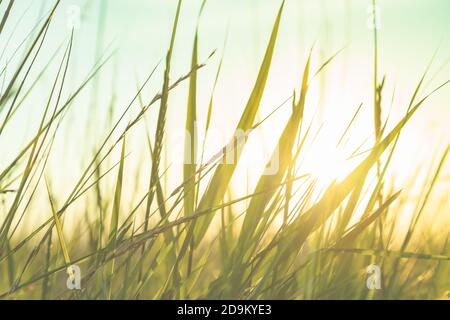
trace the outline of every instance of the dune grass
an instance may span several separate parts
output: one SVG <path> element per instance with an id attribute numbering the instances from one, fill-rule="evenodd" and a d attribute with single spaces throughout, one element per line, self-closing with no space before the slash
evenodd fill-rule
<path id="1" fill-rule="evenodd" d="M 182 7 L 190 5 L 179 0 L 175 13 L 160 91 L 147 103 L 142 96 L 142 91 L 158 69 L 156 65 L 126 106 L 118 107 L 119 114 L 110 124 L 93 153 L 84 155 L 86 164 L 78 180 L 65 182 L 73 187 L 65 198 L 53 189 L 52 182 L 59 177 L 47 176 L 48 162 L 56 136 L 75 100 L 92 82 L 113 55 L 108 53 L 103 54 L 75 91 L 66 98 L 63 94 L 73 47 L 73 32 L 48 63 L 59 63 L 45 106 L 32 106 L 42 109 L 36 132 L 9 164 L 0 169 L 0 297 L 4 299 L 212 299 L 434 299 L 447 298 L 450 287 L 450 253 L 448 232 L 443 236 L 432 233 L 422 241 L 411 241 L 427 232 L 420 229 L 421 219 L 448 158 L 450 144 L 430 170 L 407 226 L 396 233 L 400 212 L 407 210 L 402 190 L 392 190 L 386 172 L 395 153 L 398 140 L 410 120 L 429 98 L 447 85 L 448 81 L 422 94 L 429 70 L 419 77 L 402 120 L 387 126 L 388 119 L 383 114 L 384 80 L 378 77 L 378 39 L 374 31 L 374 67 L 373 100 L 374 140 L 372 148 L 363 154 L 359 163 L 347 176 L 318 193 L 315 178 L 299 169 L 305 142 L 313 134 L 303 116 L 310 86 L 339 53 L 315 68 L 311 63 L 312 48 L 291 99 L 291 111 L 266 167 L 277 162 L 276 172 L 258 177 L 256 187 L 243 197 L 233 198 L 230 182 L 240 161 L 240 151 L 246 148 L 247 138 L 239 136 L 239 132 L 251 133 L 267 120 L 257 121 L 262 98 L 271 88 L 266 86 L 283 16 L 284 0 L 275 16 L 272 31 L 252 89 L 229 144 L 215 146 L 220 152 L 210 159 L 204 159 L 205 142 L 195 135 L 198 124 L 209 128 L 211 115 L 216 112 L 214 94 L 222 66 L 221 60 L 215 77 L 205 124 L 197 122 L 197 93 L 201 89 L 196 78 L 208 64 L 199 62 L 198 44 L 201 40 L 197 29 L 193 37 L 191 64 L 183 75 L 174 75 L 171 70 L 172 58 Z M 32 84 L 28 90 L 34 90 L 47 66 L 33 79 L 30 72 L 46 41 L 47 33 L 60 4 L 57 0 L 51 10 L 29 35 L 30 46 L 3 88 L 0 99 L 0 140 L 19 109 L 29 108 L 24 83 Z M 185 81 L 188 85 L 185 126 L 190 138 L 186 140 L 183 168 L 178 187 L 168 191 L 163 179 L 167 170 L 162 158 L 166 131 L 166 117 L 172 91 Z M 146 191 L 140 190 L 132 184 L 132 170 L 127 165 L 127 135 L 137 131 L 143 138 L 143 149 L 150 155 L 149 172 Z M 382 269 L 380 290 L 371 290 L 366 286 L 367 266 L 376 264 Z M 70 265 L 78 265 L 82 269 L 81 290 L 69 290 L 66 285 Z M 77 215 L 79 224 L 72 233 L 64 223 L 67 212 L 76 208 L 80 211 Z M 6 1 L 0 28 L 0 36 L 14 11 L 14 1 Z M 28 231 L 22 225 L 37 211 L 48 218 Z M 150 109 L 158 109 L 156 128 L 149 128 L 146 121 Z M 337 149 L 361 111 L 360 105 L 341 137 L 337 137 Z M 46 200 L 51 210 L 44 214 L 34 200 Z M 124 194 L 136 194 L 137 198 L 126 204 Z M 87 218 L 84 212 L 94 209 L 94 221 Z M 131 115 L 131 109 L 137 106 L 141 109 L 136 115 Z M 60 49 L 64 52 L 60 62 L 55 58 Z M 83 199 L 92 203 L 80 209 Z M 145 133 L 136 124 L 146 123 Z M 44 186 L 46 193 L 40 194 L 38 186 Z M 236 204 L 246 209 L 238 213 Z M 375 183 L 369 178 L 375 172 Z"/>

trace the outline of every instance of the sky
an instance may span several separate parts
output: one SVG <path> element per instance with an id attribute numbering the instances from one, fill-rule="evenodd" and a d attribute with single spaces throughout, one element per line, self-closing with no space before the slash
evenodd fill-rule
<path id="1" fill-rule="evenodd" d="M 311 93 L 307 101 L 306 116 L 326 143 L 319 145 L 312 144 L 304 163 L 306 169 L 327 180 L 341 176 L 352 167 L 342 163 L 354 148 L 370 136 L 372 131 L 373 31 L 368 24 L 371 17 L 371 0 L 324 0 L 318 1 L 286 0 L 277 43 L 259 117 L 263 118 L 299 89 L 301 74 L 311 47 L 314 69 L 338 51 L 343 49 L 326 69 L 311 82 Z M 68 181 L 80 174 L 82 167 L 107 131 L 110 104 L 113 97 L 116 107 L 111 118 L 116 119 L 135 94 L 137 88 L 157 65 L 156 72 L 143 92 L 143 100 L 148 102 L 160 90 L 165 57 L 176 7 L 177 0 L 62 0 L 50 27 L 45 45 L 31 73 L 36 76 L 61 43 L 65 44 L 70 34 L 69 23 L 80 19 L 74 34 L 74 47 L 65 94 L 66 98 L 83 81 L 96 59 L 115 50 L 113 57 L 92 84 L 76 101 L 68 114 L 56 143 L 51 169 Z M 211 126 L 217 133 L 206 146 L 206 154 L 211 155 L 230 138 L 252 89 L 281 0 L 209 0 L 198 19 L 201 0 L 185 0 L 182 5 L 172 61 L 171 78 L 175 80 L 189 71 L 194 34 L 198 23 L 199 41 L 199 60 L 207 65 L 199 72 L 198 113 L 199 130 L 202 135 L 214 77 L 220 60 L 223 55 L 222 70 L 215 93 Z M 421 97 L 450 77 L 450 67 L 446 63 L 450 52 L 450 2 L 446 0 L 379 0 L 377 6 L 379 17 L 379 78 L 385 77 L 383 116 L 390 119 L 388 128 L 404 115 L 414 89 L 434 55 L 425 89 L 419 93 Z M 450 89 L 444 88 L 418 112 L 406 129 L 399 146 L 399 157 L 391 164 L 400 181 L 406 181 L 410 173 L 418 166 L 427 164 L 448 145 L 450 134 Z M 36 130 L 36 118 L 43 114 L 40 106 L 44 102 L 63 51 L 59 51 L 41 82 L 31 94 L 0 142 L 2 150 L 1 165 L 7 163 Z M 253 185 L 278 138 L 290 112 L 289 102 L 268 120 L 249 145 L 247 167 L 241 169 Z M 53 2 L 18 0 L 12 11 L 12 19 L 0 37 L 2 47 L 9 43 L 1 60 L 2 65 L 37 22 L 50 8 Z M 179 145 L 181 129 L 185 122 L 187 87 L 185 82 L 170 95 L 167 128 L 168 146 Z M 333 147 L 361 102 L 363 106 L 347 146 L 337 155 Z M 138 132 L 131 134 L 129 145 L 131 161 L 137 163 L 145 161 L 141 126 Z M 181 168 L 169 171 L 168 184 L 176 185 L 182 175 Z M 180 159 L 175 147 L 165 151 L 168 165 Z M 155 127 L 157 108 L 152 108 L 146 118 L 150 130 Z M 15 36 L 10 39 L 6 37 L 15 28 Z"/>

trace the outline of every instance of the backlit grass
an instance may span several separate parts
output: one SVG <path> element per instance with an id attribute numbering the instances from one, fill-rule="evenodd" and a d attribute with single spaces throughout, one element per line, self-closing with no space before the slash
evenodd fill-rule
<path id="1" fill-rule="evenodd" d="M 77 31 L 73 30 L 51 56 L 43 56 L 42 50 L 49 44 L 53 19 L 60 14 L 61 4 L 58 0 L 27 35 L 11 28 L 12 36 L 25 39 L 22 45 L 9 57 L 1 75 L 3 82 L 0 100 L 0 140 L 7 146 L 8 130 L 33 129 L 32 137 L 22 143 L 17 134 L 14 145 L 19 151 L 1 150 L 3 165 L 0 169 L 0 297 L 5 299 L 315 299 L 446 299 L 450 290 L 448 210 L 446 185 L 449 141 L 445 141 L 444 152 L 437 152 L 442 145 L 429 145 L 431 165 L 410 173 L 410 183 L 398 188 L 394 182 L 395 170 L 389 170 L 392 160 L 400 156 L 397 146 L 410 122 L 431 97 L 448 90 L 448 80 L 430 88 L 428 84 L 433 78 L 432 62 L 411 89 L 402 117 L 395 121 L 388 116 L 388 108 L 393 92 L 386 92 L 385 83 L 390 71 L 380 70 L 378 30 L 373 31 L 373 73 L 372 106 L 359 105 L 339 136 L 323 136 L 305 116 L 312 89 L 341 53 L 342 49 L 317 63 L 313 59 L 316 46 L 304 52 L 305 61 L 291 96 L 269 114 L 261 113 L 263 95 L 277 94 L 268 83 L 283 19 L 284 1 L 274 13 L 271 34 L 265 34 L 266 48 L 247 100 L 236 123 L 230 125 L 233 133 L 226 144 L 218 143 L 207 148 L 217 150 L 212 156 L 205 151 L 207 137 L 195 133 L 211 130 L 211 117 L 228 111 L 217 106 L 215 91 L 219 85 L 226 48 L 198 53 L 202 39 L 198 24 L 192 36 L 192 46 L 184 51 L 192 57 L 183 74 L 173 73 L 174 52 L 184 8 L 190 5 L 179 0 L 175 9 L 166 55 L 143 81 L 138 81 L 134 95 L 123 105 L 115 103 L 112 89 L 109 105 L 98 104 L 95 89 L 88 100 L 93 104 L 84 127 L 69 127 L 72 114 L 78 114 L 79 97 L 92 88 L 106 66 L 114 63 L 115 52 L 108 46 L 73 91 L 67 82 L 73 72 L 74 46 Z M 278 111 L 287 109 L 288 113 L 267 159 L 260 159 L 268 169 L 253 177 L 257 183 L 250 188 L 246 176 L 240 174 L 246 148 L 259 128 L 275 134 L 267 124 Z M 365 139 L 352 131 L 362 113 L 369 113 L 373 121 L 373 133 L 365 144 L 339 160 L 311 152 L 314 146 L 329 145 L 340 154 L 348 138 L 361 143 Z M 188 135 L 178 156 L 184 162 L 177 167 L 165 155 L 168 149 L 176 148 L 167 142 L 169 108 L 185 108 L 184 129 Z M 63 137 L 64 144 L 81 146 L 82 170 L 66 158 L 52 159 L 59 135 Z M 7 45 L 4 27 L 21 14 L 15 10 L 14 1 L 2 1 L 0 32 L 2 46 Z M 371 265 L 379 266 L 381 288 L 368 288 L 367 282 Z M 51 169 L 66 162 L 71 166 L 76 179 L 68 181 Z M 19 114 L 31 108 L 40 115 L 29 125 L 16 120 Z M 171 94 L 186 84 L 185 105 L 171 104 Z M 67 280 L 74 280 L 73 265 L 81 269 L 81 289 L 67 288 Z M 201 86 L 198 79 L 207 68 L 217 68 L 207 87 Z M 147 87 L 158 75 L 159 88 L 149 100 Z M 198 94 L 206 90 L 209 97 L 207 108 L 199 108 Z M 176 187 L 170 189 L 166 179 L 169 171 L 177 175 Z M 47 99 L 43 104 L 29 97 L 38 89 Z M 235 181 L 248 189 L 243 196 L 234 191 Z M 313 154 L 313 171 L 303 166 Z M 36 63 L 39 58 L 48 61 L 41 70 Z M 207 2 L 203 0 L 198 19 L 203 15 Z M 82 141 L 73 137 L 81 130 L 85 135 Z M 94 140 L 94 150 L 86 148 Z M 407 194 L 414 187 L 418 194 Z"/>

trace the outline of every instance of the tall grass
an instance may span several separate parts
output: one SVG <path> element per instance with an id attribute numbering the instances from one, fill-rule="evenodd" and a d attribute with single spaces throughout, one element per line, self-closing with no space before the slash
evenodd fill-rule
<path id="1" fill-rule="evenodd" d="M 221 59 L 212 87 L 205 124 L 199 123 L 197 93 L 203 89 L 196 80 L 213 56 L 201 64 L 198 50 L 201 39 L 197 27 L 194 35 L 191 62 L 185 74 L 174 75 L 171 67 L 183 6 L 190 5 L 179 0 L 175 12 L 160 90 L 146 103 L 142 92 L 159 68 L 155 66 L 126 106 L 109 106 L 119 112 L 117 118 L 111 117 L 93 153 L 84 155 L 85 164 L 79 179 L 63 182 L 72 187 L 66 198 L 54 189 L 53 182 L 59 177 L 50 175 L 48 160 L 52 154 L 54 142 L 76 99 L 102 70 L 113 54 L 97 55 L 99 59 L 73 93 L 65 97 L 65 86 L 73 51 L 74 31 L 51 58 L 49 64 L 58 64 L 45 105 L 32 105 L 42 111 L 35 133 L 5 167 L 0 168 L 0 297 L 6 299 L 38 298 L 47 299 L 192 299 L 196 298 L 277 299 L 361 299 L 446 298 L 450 289 L 448 231 L 443 236 L 435 231 L 423 238 L 427 231 L 421 226 L 422 218 L 447 161 L 450 145 L 432 166 L 413 209 L 407 206 L 403 190 L 392 188 L 387 173 L 400 136 L 411 119 L 430 97 L 445 87 L 449 81 L 424 92 L 429 69 L 418 79 L 403 117 L 394 124 L 383 118 L 384 80 L 378 81 L 378 37 L 374 31 L 374 71 L 373 94 L 374 141 L 371 149 L 362 154 L 358 165 L 345 177 L 320 190 L 315 179 L 300 166 L 305 151 L 305 145 L 313 133 L 304 115 L 311 86 L 340 53 L 331 56 L 318 66 L 311 64 L 312 48 L 290 99 L 291 111 L 266 166 L 277 163 L 277 170 L 269 174 L 263 173 L 258 177 L 256 187 L 240 197 L 233 197 L 231 181 L 241 160 L 241 152 L 247 146 L 247 137 L 240 136 L 239 131 L 251 134 L 279 109 L 259 122 L 261 99 L 271 88 L 267 84 L 283 18 L 284 0 L 276 14 L 259 71 L 232 138 L 227 144 L 214 146 L 219 152 L 208 160 L 204 154 L 205 143 L 196 134 L 199 125 L 209 128 L 211 116 L 216 112 L 214 94 L 222 66 Z M 17 110 L 31 107 L 27 95 L 38 84 L 45 82 L 42 73 L 50 74 L 46 66 L 32 79 L 36 58 L 40 56 L 54 17 L 58 14 L 60 1 L 55 1 L 53 7 L 28 36 L 29 46 L 4 86 L 0 96 L 1 140 L 13 122 Z M 164 178 L 169 170 L 163 160 L 167 127 L 166 121 L 172 91 L 185 81 L 188 85 L 185 126 L 188 137 L 185 141 L 182 174 L 177 188 L 168 191 Z M 134 182 L 133 170 L 147 172 L 144 168 L 127 166 L 128 152 L 127 136 L 136 132 L 143 137 L 142 149 L 148 152 L 151 162 L 140 164 L 149 168 L 145 191 Z M 374 264 L 382 270 L 380 290 L 372 290 L 366 286 L 367 267 Z M 68 290 L 66 280 L 75 276 L 68 270 L 74 264 L 82 269 L 81 290 Z M 0 27 L 0 37 L 14 12 L 14 1 L 5 1 Z M 337 137 L 337 149 L 362 110 L 360 105 L 341 137 Z M 399 229 L 400 212 L 413 212 L 408 225 Z M 157 109 L 156 128 L 148 127 L 149 109 Z M 31 230 L 25 225 L 37 213 L 46 217 L 46 221 L 32 224 Z M 64 219 L 69 211 L 76 216 L 77 224 L 69 227 Z M 98 98 L 92 98 L 99 113 Z M 136 115 L 131 112 L 134 107 L 140 108 Z M 143 122 L 146 131 L 138 129 Z"/>

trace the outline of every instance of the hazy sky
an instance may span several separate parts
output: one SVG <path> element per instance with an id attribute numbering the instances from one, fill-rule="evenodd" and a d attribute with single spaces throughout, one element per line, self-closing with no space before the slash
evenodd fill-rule
<path id="1" fill-rule="evenodd" d="M 287 0 L 269 78 L 260 113 L 261 119 L 299 88 L 301 74 L 309 49 L 315 44 L 313 59 L 315 67 L 341 48 L 346 47 L 320 78 L 314 80 L 307 110 L 309 117 L 315 117 L 318 124 L 325 123 L 324 133 L 333 136 L 342 132 L 359 104 L 363 103 L 363 112 L 353 135 L 357 137 L 353 146 L 363 141 L 371 131 L 373 32 L 368 26 L 371 0 L 329 0 L 315 1 Z M 74 12 L 72 5 L 80 7 L 80 26 L 75 33 L 74 48 L 66 96 L 81 82 L 94 62 L 96 55 L 103 53 L 105 48 L 117 49 L 117 53 L 98 78 L 96 93 L 92 96 L 92 88 L 79 98 L 68 115 L 69 123 L 59 141 L 60 146 L 67 148 L 67 137 L 79 141 L 63 152 L 64 156 L 74 158 L 82 154 L 81 147 L 100 141 L 84 131 L 86 119 L 96 124 L 104 123 L 113 92 L 118 110 L 122 110 L 133 96 L 137 86 L 164 57 L 168 44 L 177 0 L 93 0 L 87 1 L 63 0 L 50 27 L 46 44 L 33 71 L 35 75 L 70 32 L 66 24 Z M 218 62 L 223 52 L 225 35 L 229 30 L 222 72 L 217 88 L 211 126 L 229 136 L 239 118 L 254 82 L 281 0 L 209 0 L 199 22 L 200 61 L 205 61 L 213 50 L 218 50 L 199 74 L 198 119 L 200 126 L 204 126 L 207 104 Z M 446 0 L 382 0 L 378 3 L 380 16 L 379 44 L 380 56 L 380 77 L 386 75 L 385 95 L 383 117 L 391 112 L 392 123 L 404 114 L 410 96 L 435 51 L 439 49 L 429 77 L 440 71 L 422 94 L 450 77 L 449 65 L 442 66 L 450 54 L 450 2 Z M 450 89 L 444 89 L 421 110 L 408 127 L 402 149 L 412 167 L 442 148 L 448 142 L 450 135 Z M 193 41 L 201 0 L 184 0 L 182 6 L 171 71 L 172 80 L 185 74 L 189 69 Z M 12 12 L 12 19 L 5 29 L 11 31 L 20 18 L 15 37 L 11 38 L 3 62 L 35 24 L 38 17 L 47 12 L 53 2 L 18 0 Z M 43 111 L 39 108 L 29 107 L 15 118 L 16 125 L 6 132 L 7 139 L 0 143 L 18 147 L 32 133 L 29 124 Z M 174 130 L 183 126 L 186 107 L 186 84 L 171 94 L 168 117 L 169 138 Z M 259 144 L 269 152 L 289 114 L 289 106 L 273 116 L 261 134 Z M 53 66 L 45 76 L 45 81 L 30 95 L 30 102 L 44 101 L 61 56 L 58 55 Z M 144 100 L 149 100 L 161 87 L 162 63 L 144 93 Z M 150 127 L 154 124 L 156 114 L 154 110 L 148 116 Z M 101 125 L 94 125 L 93 132 L 104 133 Z M 94 110 L 90 102 L 94 95 L 97 102 Z M 2 34 L 0 43 L 4 44 L 8 39 Z M 392 106 L 390 102 L 395 89 L 395 94 Z M 136 149 L 143 140 L 137 139 Z M 217 144 L 208 151 L 215 152 Z"/>

